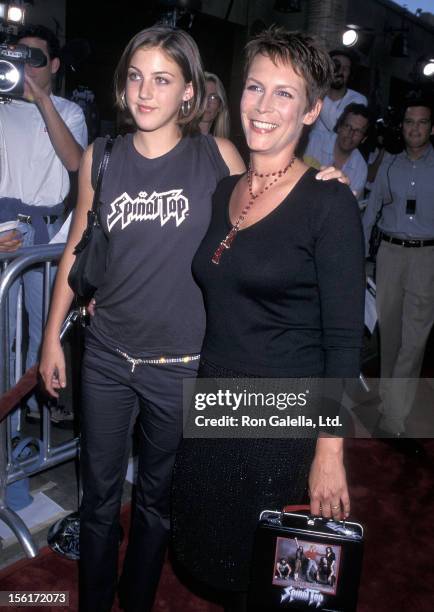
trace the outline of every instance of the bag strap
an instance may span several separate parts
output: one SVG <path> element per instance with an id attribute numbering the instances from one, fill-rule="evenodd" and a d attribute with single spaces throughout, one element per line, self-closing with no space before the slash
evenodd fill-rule
<path id="1" fill-rule="evenodd" d="M 377 212 L 375 220 L 375 224 L 377 224 L 380 219 L 382 215 L 382 212 L 385 204 L 383 199 L 381 205 L 381 206 L 379 210 Z"/>
<path id="2" fill-rule="evenodd" d="M 114 142 L 114 138 L 108 138 L 105 144 L 104 150 L 98 170 L 96 185 L 94 193 L 93 201 L 92 206 L 92 212 L 96 213 L 99 204 L 101 187 L 104 174 L 107 168 L 109 161 Z"/>
<path id="3" fill-rule="evenodd" d="M 389 205 L 393 202 L 393 198 L 391 193 L 390 176 L 389 177 L 390 170 L 395 162 L 398 156 L 399 155 L 395 154 L 389 165 L 387 169 L 386 175 L 390 200 L 386 202 L 383 196 L 381 206 L 377 212 L 375 220 L 373 224 L 377 226 L 382 216 L 383 209 L 385 205 Z"/>

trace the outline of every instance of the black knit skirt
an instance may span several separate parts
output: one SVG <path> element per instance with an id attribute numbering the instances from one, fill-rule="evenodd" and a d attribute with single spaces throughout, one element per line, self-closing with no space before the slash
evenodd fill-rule
<path id="1" fill-rule="evenodd" d="M 310 439 L 238 439 L 184 439 L 175 464 L 172 497 L 172 520 L 173 550 L 177 561 L 196 579 L 216 589 L 234 591 L 247 591 L 254 536 L 260 512 L 265 509 L 279 509 L 288 504 L 298 504 L 305 500 L 309 470 L 317 441 Z M 202 361 L 198 376 L 209 378 L 248 378 L 248 374 L 233 371 Z"/>

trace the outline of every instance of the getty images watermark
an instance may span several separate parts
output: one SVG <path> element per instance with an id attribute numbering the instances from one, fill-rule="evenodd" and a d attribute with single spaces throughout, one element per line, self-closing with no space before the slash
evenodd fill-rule
<path id="1" fill-rule="evenodd" d="M 250 413 L 237 415 L 226 414 L 216 417 L 211 417 L 204 414 L 195 414 L 194 419 L 195 427 L 246 427 L 250 428 L 265 427 L 309 427 L 314 429 L 318 427 L 342 427 L 339 414 L 334 417 L 318 414 L 316 420 L 301 413 L 295 415 L 293 410 L 286 414 L 282 414 L 289 409 L 304 408 L 308 405 L 310 389 L 298 393 L 290 392 L 268 393 L 247 391 L 237 392 L 226 389 L 220 389 L 215 392 L 196 392 L 193 396 L 193 406 L 196 413 L 211 408 L 219 408 L 228 411 L 240 413 L 247 408 Z M 272 413 L 265 417 L 254 416 L 256 411 L 264 408 L 275 409 L 279 413 Z M 249 411 L 253 408 L 255 410 L 253 414 Z"/>
<path id="2" fill-rule="evenodd" d="M 321 433 L 345 437 L 382 437 L 385 433 L 377 434 L 381 413 L 380 385 L 385 380 L 371 379 L 362 383 L 359 379 L 319 379 L 315 378 L 295 379 L 199 379 L 184 380 L 184 437 L 191 438 L 257 437 L 272 438 L 315 438 Z M 420 379 L 422 389 L 418 404 L 418 411 L 423 414 L 423 419 L 418 421 L 419 427 L 407 434 L 411 437 L 434 437 L 434 412 L 432 408 L 434 401 L 434 387 L 432 379 Z M 408 383 L 414 385 L 414 379 L 395 379 L 391 384 L 395 384 L 400 393 L 404 391 Z"/>

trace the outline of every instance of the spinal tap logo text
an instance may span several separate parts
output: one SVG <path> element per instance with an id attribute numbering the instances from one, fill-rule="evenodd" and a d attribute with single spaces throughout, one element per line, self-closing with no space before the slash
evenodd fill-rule
<path id="1" fill-rule="evenodd" d="M 137 197 L 133 199 L 125 192 L 110 204 L 112 212 L 107 217 L 108 230 L 110 231 L 117 223 L 121 225 L 122 230 L 133 222 L 148 221 L 159 221 L 162 227 L 171 219 L 175 222 L 177 228 L 183 222 L 188 215 L 189 207 L 188 198 L 182 195 L 182 189 L 175 189 L 173 190 L 159 193 L 154 191 L 150 196 L 144 191 L 138 193 Z"/>

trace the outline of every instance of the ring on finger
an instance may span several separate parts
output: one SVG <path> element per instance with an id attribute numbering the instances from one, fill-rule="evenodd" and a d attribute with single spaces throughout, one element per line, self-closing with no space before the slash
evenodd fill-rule
<path id="1" fill-rule="evenodd" d="M 335 510 L 340 508 L 340 504 L 336 505 L 330 507 L 332 508 L 330 509 Z"/>

